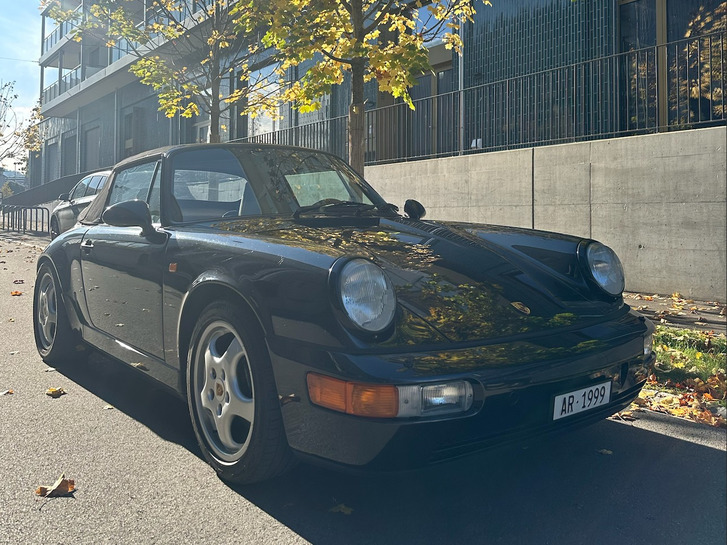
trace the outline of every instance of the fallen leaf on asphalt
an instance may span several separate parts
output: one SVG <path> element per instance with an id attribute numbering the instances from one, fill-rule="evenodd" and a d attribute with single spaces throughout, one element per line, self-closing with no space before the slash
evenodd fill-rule
<path id="1" fill-rule="evenodd" d="M 51 367 L 46 369 L 45 368 L 44 372 L 52 372 L 56 371 L 56 369 Z"/>
<path id="2" fill-rule="evenodd" d="M 0 392 L 0 396 L 10 395 L 14 394 L 14 391 L 11 389 L 9 389 L 2 392 Z"/>
<path id="3" fill-rule="evenodd" d="M 340 512 L 346 515 L 350 515 L 353 511 L 353 509 L 349 507 L 348 507 L 344 504 L 342 503 L 330 509 L 329 508 L 329 512 L 336 513 Z"/>
<path id="4" fill-rule="evenodd" d="M 21 352 L 18 351 L 12 351 L 8 354 L 12 356 L 17 355 Z"/>
<path id="5" fill-rule="evenodd" d="M 104 408 L 106 410 L 111 410 L 115 409 L 115 407 L 111 405 L 105 405 Z"/>
<path id="6" fill-rule="evenodd" d="M 11 318 L 8 319 L 8 322 L 15 322 L 15 319 L 11 317 Z"/>
<path id="7" fill-rule="evenodd" d="M 50 486 L 39 486 L 35 491 L 36 495 L 44 497 L 59 497 L 73 494 L 75 490 L 75 481 L 71 479 L 66 479 L 63 473 L 54 484 Z"/>
<path id="8" fill-rule="evenodd" d="M 63 388 L 54 388 L 50 387 L 45 393 L 47 393 L 45 394 L 53 398 L 58 398 L 68 393 L 63 390 Z"/>
<path id="9" fill-rule="evenodd" d="M 24 284 L 24 280 L 20 279 L 15 279 L 17 280 L 13 280 L 13 284 Z"/>
<path id="10" fill-rule="evenodd" d="M 598 453 L 604 455 L 611 455 L 614 453 L 610 450 L 606 449 L 597 450 Z"/>
<path id="11" fill-rule="evenodd" d="M 21 296 L 23 293 L 20 291 L 11 291 L 10 295 L 13 296 Z"/>
<path id="12" fill-rule="evenodd" d="M 627 422 L 635 421 L 636 419 L 633 415 L 632 411 L 622 411 L 613 415 L 612 414 L 612 418 L 616 420 L 629 421 Z"/>

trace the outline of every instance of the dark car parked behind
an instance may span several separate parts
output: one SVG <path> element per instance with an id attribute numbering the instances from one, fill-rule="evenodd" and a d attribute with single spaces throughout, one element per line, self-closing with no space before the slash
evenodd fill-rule
<path id="1" fill-rule="evenodd" d="M 62 202 L 54 208 L 51 214 L 51 239 L 56 238 L 60 234 L 71 228 L 76 224 L 79 214 L 92 202 L 96 195 L 104 186 L 110 171 L 99 171 L 86 176 L 79 181 L 70 192 L 59 195 L 58 199 Z"/>

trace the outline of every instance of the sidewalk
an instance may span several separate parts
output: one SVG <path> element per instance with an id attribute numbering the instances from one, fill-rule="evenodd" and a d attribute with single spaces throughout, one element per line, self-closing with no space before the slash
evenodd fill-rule
<path id="1" fill-rule="evenodd" d="M 715 301 L 701 301 L 681 298 L 680 294 L 666 295 L 624 292 L 624 301 L 630 306 L 652 320 L 655 324 L 683 328 L 695 329 L 705 331 L 713 331 L 717 333 L 726 333 L 727 327 L 726 305 Z"/>

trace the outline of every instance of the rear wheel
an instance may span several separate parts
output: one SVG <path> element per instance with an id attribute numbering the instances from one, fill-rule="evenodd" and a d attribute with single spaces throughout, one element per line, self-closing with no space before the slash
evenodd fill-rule
<path id="1" fill-rule="evenodd" d="M 60 286 L 54 271 L 48 263 L 44 263 L 40 268 L 36 279 L 33 310 L 34 324 L 34 334 L 37 348 L 44 361 L 54 364 L 69 358 L 75 354 L 75 336 L 69 324 L 67 315 L 60 291 Z"/>
<path id="2" fill-rule="evenodd" d="M 187 389 L 190 414 L 196 436 L 206 459 L 223 479 L 239 483 L 250 483 L 274 477 L 291 467 L 292 456 L 286 440 L 273 376 L 261 329 L 252 316 L 228 302 L 220 301 L 211 304 L 202 312 L 193 332 L 187 368 Z"/>

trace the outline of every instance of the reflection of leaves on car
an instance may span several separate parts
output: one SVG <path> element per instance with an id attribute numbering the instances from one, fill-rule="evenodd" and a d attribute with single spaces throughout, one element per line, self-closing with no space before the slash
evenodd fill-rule
<path id="1" fill-rule="evenodd" d="M 407 354 L 393 358 L 392 362 L 403 366 L 402 370 L 409 370 L 421 376 L 431 376 L 444 373 L 459 373 L 489 367 L 506 367 L 550 361 L 569 357 L 575 354 L 584 355 L 601 351 L 605 348 L 605 342 L 598 340 L 581 341 L 569 347 L 565 342 L 563 346 L 554 347 L 541 345 L 536 341 L 529 342 L 525 341 L 504 343 L 438 353 L 417 353 L 415 358 Z"/>

